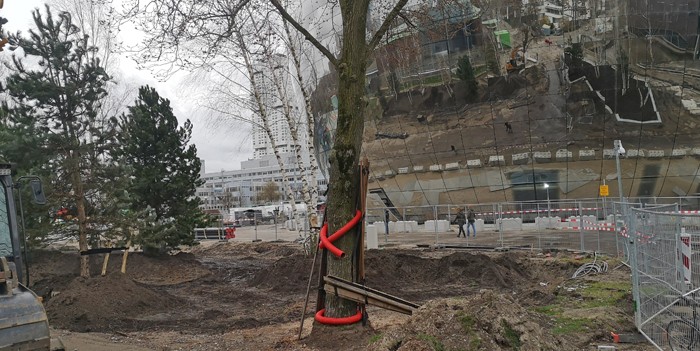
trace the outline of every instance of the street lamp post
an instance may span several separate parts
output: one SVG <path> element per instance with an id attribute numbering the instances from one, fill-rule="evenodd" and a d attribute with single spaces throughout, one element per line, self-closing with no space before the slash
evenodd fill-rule
<path id="1" fill-rule="evenodd" d="M 543 185 L 546 190 L 547 198 L 547 202 L 548 218 L 548 222 L 550 222 L 550 227 L 551 225 L 551 209 L 549 193 L 549 185 L 548 183 L 544 183 L 544 185 Z"/>
<path id="2" fill-rule="evenodd" d="M 617 178 L 619 191 L 620 203 L 622 204 L 624 201 L 622 182 L 621 175 L 621 170 L 619 156 L 625 153 L 625 149 L 622 145 L 620 140 L 614 140 L 614 148 L 613 150 L 615 155 L 616 161 Z"/>

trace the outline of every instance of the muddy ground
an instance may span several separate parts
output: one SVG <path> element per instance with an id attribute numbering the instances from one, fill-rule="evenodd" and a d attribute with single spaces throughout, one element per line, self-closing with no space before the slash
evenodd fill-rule
<path id="1" fill-rule="evenodd" d="M 129 254 L 127 274 L 120 274 L 121 255 L 112 255 L 106 277 L 99 276 L 102 260 L 100 256 L 93 256 L 92 278 L 79 278 L 78 254 L 42 251 L 32 254 L 32 288 L 43 297 L 52 327 L 67 340 L 88 336 L 112 346 L 103 350 L 477 350 L 594 350 L 599 345 L 611 345 L 610 331 L 627 332 L 634 330 L 629 285 L 629 270 L 611 258 L 608 273 L 569 279 L 577 268 L 593 258 L 566 252 L 540 253 L 531 251 L 498 253 L 460 250 L 390 249 L 368 251 L 366 262 L 368 286 L 422 305 L 411 317 L 373 307 L 368 308 L 368 326 L 336 327 L 313 326 L 311 309 L 315 306 L 315 289 L 313 285 L 302 341 L 297 338 L 312 258 L 303 256 L 298 246 L 290 243 L 220 243 L 195 248 L 188 252 L 155 259 L 138 253 Z M 645 345 L 618 344 L 618 349 L 637 350 L 653 349 Z M 84 349 L 98 350 L 96 343 Z"/>

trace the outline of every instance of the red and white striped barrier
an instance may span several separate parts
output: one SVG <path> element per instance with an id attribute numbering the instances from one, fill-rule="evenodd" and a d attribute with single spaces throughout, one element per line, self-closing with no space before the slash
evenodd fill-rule
<path id="1" fill-rule="evenodd" d="M 700 210 L 682 210 L 680 211 L 666 211 L 663 213 L 669 213 L 686 214 L 700 214 Z"/>
<path id="2" fill-rule="evenodd" d="M 680 240 L 681 242 L 681 258 L 683 266 L 683 274 L 684 280 L 686 284 L 690 284 L 691 280 L 691 259 L 692 255 L 691 246 L 691 236 L 685 232 L 685 228 L 681 228 Z"/>
<path id="3" fill-rule="evenodd" d="M 519 214 L 538 213 L 555 212 L 578 211 L 580 210 L 585 211 L 594 211 L 602 208 L 590 207 L 586 208 L 563 208 L 565 209 L 559 208 L 544 209 L 524 210 L 505 211 L 497 212 L 491 212 L 477 213 L 476 216 L 483 216 L 505 214 Z"/>
<path id="4" fill-rule="evenodd" d="M 571 218 L 567 219 L 567 223 L 583 223 L 583 226 L 578 226 L 564 227 L 561 229 L 572 230 L 581 230 L 602 231 L 608 231 L 613 232 L 615 231 L 615 227 L 614 223 L 602 222 L 599 223 L 586 220 L 581 221 L 580 218 Z"/>

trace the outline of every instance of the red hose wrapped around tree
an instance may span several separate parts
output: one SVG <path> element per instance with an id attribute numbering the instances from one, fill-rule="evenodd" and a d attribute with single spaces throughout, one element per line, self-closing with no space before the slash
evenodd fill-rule
<path id="1" fill-rule="evenodd" d="M 346 254 L 332 243 L 337 240 L 358 224 L 362 218 L 362 212 L 357 209 L 355 216 L 341 228 L 329 237 L 327 234 L 328 230 L 328 223 L 325 223 L 321 229 L 320 234 L 320 238 L 319 249 L 326 249 L 332 253 L 335 257 L 342 258 Z M 347 317 L 339 317 L 337 318 L 324 316 L 325 309 L 320 309 L 315 316 L 315 320 L 322 324 L 333 325 L 343 325 L 356 323 L 362 320 L 363 313 L 360 309 L 355 315 Z"/>

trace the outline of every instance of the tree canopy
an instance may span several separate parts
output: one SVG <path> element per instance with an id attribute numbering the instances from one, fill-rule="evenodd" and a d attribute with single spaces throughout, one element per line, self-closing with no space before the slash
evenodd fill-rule
<path id="1" fill-rule="evenodd" d="M 91 54 L 98 49 L 89 45 L 87 38 L 73 23 L 71 15 L 62 11 L 55 17 L 47 5 L 44 17 L 37 8 L 32 14 L 36 28 L 29 31 L 29 37 L 14 35 L 9 42 L 22 49 L 25 57 L 31 57 L 37 61 L 26 64 L 21 55 L 13 55 L 12 64 L 8 65 L 12 72 L 6 83 L 5 92 L 12 98 L 0 123 L 0 134 L 10 135 L 11 146 L 4 150 L 4 158 L 11 162 L 19 162 L 23 169 L 32 171 L 49 179 L 50 200 L 55 207 L 72 206 L 76 208 L 80 250 L 88 250 L 88 232 L 95 234 L 96 226 L 90 224 L 86 211 L 91 200 L 97 200 L 101 195 L 101 186 L 106 183 L 100 179 L 103 174 L 101 166 L 109 163 L 108 151 L 113 143 L 116 129 L 116 119 L 97 116 L 101 101 L 107 94 L 105 87 L 111 79 L 98 59 Z M 82 260 L 81 273 L 84 277 L 89 274 L 87 257 Z"/>
<path id="2" fill-rule="evenodd" d="M 128 108 L 129 112 L 121 117 L 118 155 L 120 161 L 131 169 L 129 191 L 130 207 L 132 211 L 150 214 L 140 232 L 139 242 L 148 250 L 165 251 L 176 248 L 180 245 L 192 245 L 194 241 L 194 226 L 205 218 L 198 207 L 199 199 L 195 197 L 196 187 L 204 183 L 199 178 L 201 162 L 197 155 L 197 148 L 190 143 L 192 124 L 188 119 L 181 127 L 173 113 L 169 100 L 162 98 L 153 87 L 145 86 L 140 88 L 138 97 L 134 104 Z"/>

